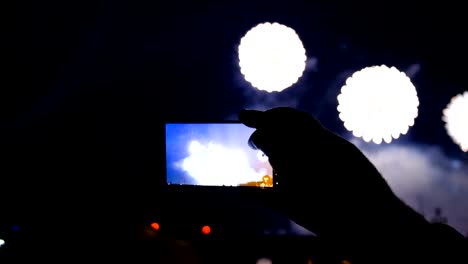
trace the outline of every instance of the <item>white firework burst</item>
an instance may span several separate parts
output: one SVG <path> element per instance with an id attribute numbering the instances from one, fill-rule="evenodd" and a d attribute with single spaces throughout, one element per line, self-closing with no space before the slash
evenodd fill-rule
<path id="1" fill-rule="evenodd" d="M 462 94 L 460 94 L 452 98 L 450 102 L 447 106 L 443 111 L 443 116 L 442 118 L 445 123 L 445 127 L 448 134 L 456 144 L 458 144 L 463 151 L 466 152 L 468 151 L 468 90 Z"/>
<path id="2" fill-rule="evenodd" d="M 278 23 L 262 23 L 249 30 L 241 40 L 238 48 L 239 62 L 240 70 L 246 80 L 252 84 L 255 88 L 269 92 L 279 92 L 293 85 L 302 75 L 306 66 L 306 53 L 302 43 L 299 37 L 293 29 Z"/>
<path id="3" fill-rule="evenodd" d="M 353 132 L 354 137 L 360 137 L 367 142 L 373 141 L 374 143 L 379 144 L 383 141 L 390 143 L 392 139 L 397 139 L 402 134 L 406 134 L 410 127 L 414 125 L 414 121 L 418 114 L 419 101 L 416 90 L 410 79 L 405 73 L 400 71 L 394 67 L 376 66 L 368 67 L 356 72 L 346 80 L 346 84 L 342 87 L 341 92 L 338 96 L 338 106 L 339 116 L 347 130 Z"/>

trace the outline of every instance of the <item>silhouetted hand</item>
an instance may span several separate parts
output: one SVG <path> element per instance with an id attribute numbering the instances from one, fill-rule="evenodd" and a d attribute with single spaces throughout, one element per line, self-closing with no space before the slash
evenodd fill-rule
<path id="1" fill-rule="evenodd" d="M 240 120 L 247 126 L 256 128 L 248 143 L 253 147 L 262 150 L 269 158 L 270 163 L 277 174 L 274 181 L 278 183 L 275 190 L 284 202 L 286 200 L 302 207 L 306 206 L 316 212 L 310 215 L 314 217 L 313 226 L 308 226 L 316 233 L 326 233 L 337 230 L 343 225 L 348 225 L 350 218 L 362 221 L 369 221 L 369 214 L 376 214 L 378 210 L 374 204 L 389 208 L 390 203 L 394 203 L 397 199 L 379 173 L 363 154 L 352 144 L 322 127 L 318 121 L 309 115 L 291 108 L 276 108 L 263 112 L 252 110 L 245 110 L 240 113 Z M 293 206 L 287 203 L 282 210 L 287 210 Z M 332 230 L 328 230 L 330 223 L 334 223 Z M 278 204 L 274 206 L 284 207 Z M 293 219 L 301 222 L 301 219 Z"/>
<path id="2" fill-rule="evenodd" d="M 316 119 L 306 113 L 290 108 L 280 107 L 265 111 L 245 110 L 240 112 L 239 118 L 242 123 L 256 129 L 249 141 L 251 147 L 262 150 L 269 158 L 270 163 L 276 173 L 274 180 L 277 184 L 274 191 L 275 197 L 266 203 L 275 209 L 284 213 L 294 221 L 320 236 L 349 248 L 353 254 L 361 255 L 380 242 L 396 242 L 402 239 L 409 243 L 418 243 L 426 239 L 425 233 L 429 236 L 429 224 L 425 219 L 408 207 L 396 197 L 378 171 L 359 149 L 349 142 L 324 128 Z"/>

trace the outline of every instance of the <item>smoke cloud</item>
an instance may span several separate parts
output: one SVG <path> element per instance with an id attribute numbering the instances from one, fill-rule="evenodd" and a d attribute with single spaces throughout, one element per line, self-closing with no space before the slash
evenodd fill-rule
<path id="1" fill-rule="evenodd" d="M 261 181 L 263 176 L 272 174 L 271 167 L 266 160 L 260 160 L 260 156 L 257 157 L 260 165 L 258 168 L 252 166 L 252 159 L 249 159 L 249 155 L 244 150 L 244 148 L 231 148 L 222 144 L 211 142 L 205 145 L 197 141 L 191 141 L 189 147 L 190 155 L 182 160 L 176 163 L 180 165 L 180 169 L 185 171 L 196 180 L 198 185 L 215 186 L 237 186 L 243 183 L 254 181 Z"/>
<path id="2" fill-rule="evenodd" d="M 299 102 L 298 98 L 301 98 L 297 95 L 297 91 L 296 87 L 289 88 L 290 89 L 295 89 L 294 94 L 288 94 L 289 91 L 267 93 L 269 92 L 260 91 L 253 88 L 246 91 L 245 94 L 246 101 L 245 108 L 249 109 L 262 110 L 266 110 L 277 107 L 291 107 L 296 108 Z"/>
<path id="3" fill-rule="evenodd" d="M 438 207 L 442 209 L 442 214 L 448 218 L 448 224 L 455 228 L 464 235 L 468 234 L 468 164 L 447 157 L 438 147 L 432 146 L 406 145 L 393 144 L 389 145 L 380 145 L 376 147 L 359 140 L 353 139 L 352 141 L 373 163 L 381 173 L 396 194 L 405 202 L 414 209 L 426 217 L 427 220 L 431 220 L 434 215 L 434 210 Z"/>
<path id="4" fill-rule="evenodd" d="M 421 69 L 421 65 L 417 63 L 409 66 L 405 72 L 406 74 L 409 78 L 413 78 L 419 73 Z"/>

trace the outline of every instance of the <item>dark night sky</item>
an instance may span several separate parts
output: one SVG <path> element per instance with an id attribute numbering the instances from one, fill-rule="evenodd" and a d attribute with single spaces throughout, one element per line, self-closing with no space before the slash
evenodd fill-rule
<path id="1" fill-rule="evenodd" d="M 1 179 L 7 189 L 9 215 L 17 221 L 49 219 L 47 215 L 53 215 L 56 221 L 78 217 L 84 221 L 89 221 L 82 213 L 93 212 L 94 218 L 104 221 L 112 216 L 145 211 L 158 183 L 161 133 L 159 124 L 164 119 L 224 119 L 233 115 L 240 109 L 266 97 L 264 93 L 256 92 L 242 79 L 236 61 L 236 48 L 243 34 L 258 23 L 269 21 L 282 23 L 295 29 L 303 41 L 308 57 L 318 60 L 316 70 L 307 70 L 298 83 L 279 95 L 274 95 L 276 105 L 291 104 L 316 115 L 325 126 L 338 133 L 345 132 L 337 116 L 336 95 L 344 80 L 353 72 L 367 66 L 385 64 L 404 70 L 420 67 L 412 79 L 417 89 L 421 104 L 415 125 L 403 141 L 440 146 L 447 155 L 461 159 L 467 159 L 446 134 L 440 114 L 452 96 L 467 90 L 466 67 L 468 48 L 462 2 L 451 4 L 447 1 L 420 4 L 396 1 L 347 1 L 332 3 L 328 1 L 182 1 L 36 1 L 17 3 L 6 42 L 14 62 L 7 72 L 5 83 L 0 91 L 1 160 Z"/>
<path id="2" fill-rule="evenodd" d="M 110 119 L 118 119 L 119 123 L 136 122 L 133 117 L 154 119 L 161 115 L 185 118 L 210 118 L 221 119 L 234 113 L 248 101 L 247 94 L 251 89 L 239 73 L 236 60 L 236 47 L 241 36 L 250 28 L 260 22 L 275 21 L 294 27 L 303 41 L 309 58 L 313 57 L 318 60 L 318 70 L 306 73 L 297 85 L 285 92 L 293 96 L 300 89 L 299 107 L 315 114 L 329 127 L 338 132 L 343 131 L 336 117 L 336 103 L 333 94 L 353 71 L 375 64 L 387 64 L 405 70 L 418 63 L 420 70 L 413 79 L 421 101 L 420 115 L 412 132 L 416 140 L 446 145 L 451 143 L 445 135 L 440 118 L 440 112 L 452 96 L 467 89 L 462 67 L 467 56 L 462 17 L 457 15 L 457 6 L 433 6 L 393 2 L 388 4 L 362 2 L 326 4 L 309 1 L 250 2 L 236 1 L 221 3 L 206 1 L 189 2 L 181 1 L 140 1 L 133 2 L 115 1 L 88 3 L 65 3 L 46 1 L 42 3 L 23 4 L 18 8 L 15 31 L 11 40 L 15 53 L 15 82 L 10 83 L 14 88 L 2 90 L 2 113 L 7 127 L 13 122 L 20 123 L 22 127 L 33 127 L 53 118 L 61 119 L 66 111 L 78 114 L 84 112 L 99 116 L 111 115 Z"/>

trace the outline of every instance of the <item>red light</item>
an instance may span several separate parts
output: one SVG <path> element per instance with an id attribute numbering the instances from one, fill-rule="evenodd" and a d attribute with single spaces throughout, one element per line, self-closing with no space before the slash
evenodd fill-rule
<path id="1" fill-rule="evenodd" d="M 210 226 L 203 226 L 202 229 L 202 233 L 206 235 L 210 234 L 211 233 L 211 229 Z"/>
<path id="2" fill-rule="evenodd" d="M 159 223 L 153 222 L 155 223 L 151 223 L 151 227 L 155 230 L 159 230 L 160 228 L 160 227 Z"/>

